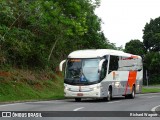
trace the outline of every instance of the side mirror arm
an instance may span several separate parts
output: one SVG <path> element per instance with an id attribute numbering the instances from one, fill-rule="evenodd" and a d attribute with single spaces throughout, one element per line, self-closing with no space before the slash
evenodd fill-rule
<path id="1" fill-rule="evenodd" d="M 99 63 L 98 72 L 100 72 L 102 67 L 102 65 L 105 60 L 106 59 L 102 59 Z"/>
<path id="2" fill-rule="evenodd" d="M 66 61 L 67 60 L 63 60 L 63 62 L 62 60 L 59 66 L 59 69 L 62 73 L 63 69 L 63 65 Z"/>

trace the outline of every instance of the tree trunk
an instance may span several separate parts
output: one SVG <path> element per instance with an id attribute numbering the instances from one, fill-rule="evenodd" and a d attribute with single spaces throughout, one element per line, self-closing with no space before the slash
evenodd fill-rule
<path id="1" fill-rule="evenodd" d="M 58 41 L 58 38 L 54 43 L 50 52 L 50 53 L 48 57 L 48 62 L 49 62 L 54 49 Z"/>

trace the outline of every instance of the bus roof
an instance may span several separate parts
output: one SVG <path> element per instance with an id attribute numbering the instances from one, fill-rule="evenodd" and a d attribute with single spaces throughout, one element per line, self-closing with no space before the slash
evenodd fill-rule
<path id="1" fill-rule="evenodd" d="M 74 51 L 68 55 L 68 58 L 93 58 L 102 57 L 106 55 L 121 56 L 128 57 L 137 56 L 138 58 L 142 58 L 140 56 L 127 53 L 126 53 L 122 51 L 115 50 L 109 49 L 88 49 L 86 50 L 80 50 Z"/>

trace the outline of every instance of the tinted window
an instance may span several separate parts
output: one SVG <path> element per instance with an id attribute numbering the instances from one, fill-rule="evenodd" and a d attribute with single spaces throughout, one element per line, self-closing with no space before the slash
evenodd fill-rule
<path id="1" fill-rule="evenodd" d="M 102 80 L 106 77 L 107 67 L 107 60 L 103 62 L 101 72 L 100 80 Z"/>
<path id="2" fill-rule="evenodd" d="M 118 69 L 118 65 L 119 57 L 115 56 L 110 56 L 110 61 L 109 68 L 109 72 L 113 71 Z"/>

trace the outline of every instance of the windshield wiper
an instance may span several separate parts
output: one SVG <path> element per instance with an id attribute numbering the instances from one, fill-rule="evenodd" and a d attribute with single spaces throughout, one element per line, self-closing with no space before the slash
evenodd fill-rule
<path id="1" fill-rule="evenodd" d="M 66 83 L 74 83 L 74 80 L 76 79 L 70 78 L 66 78 L 64 79 Z"/>

